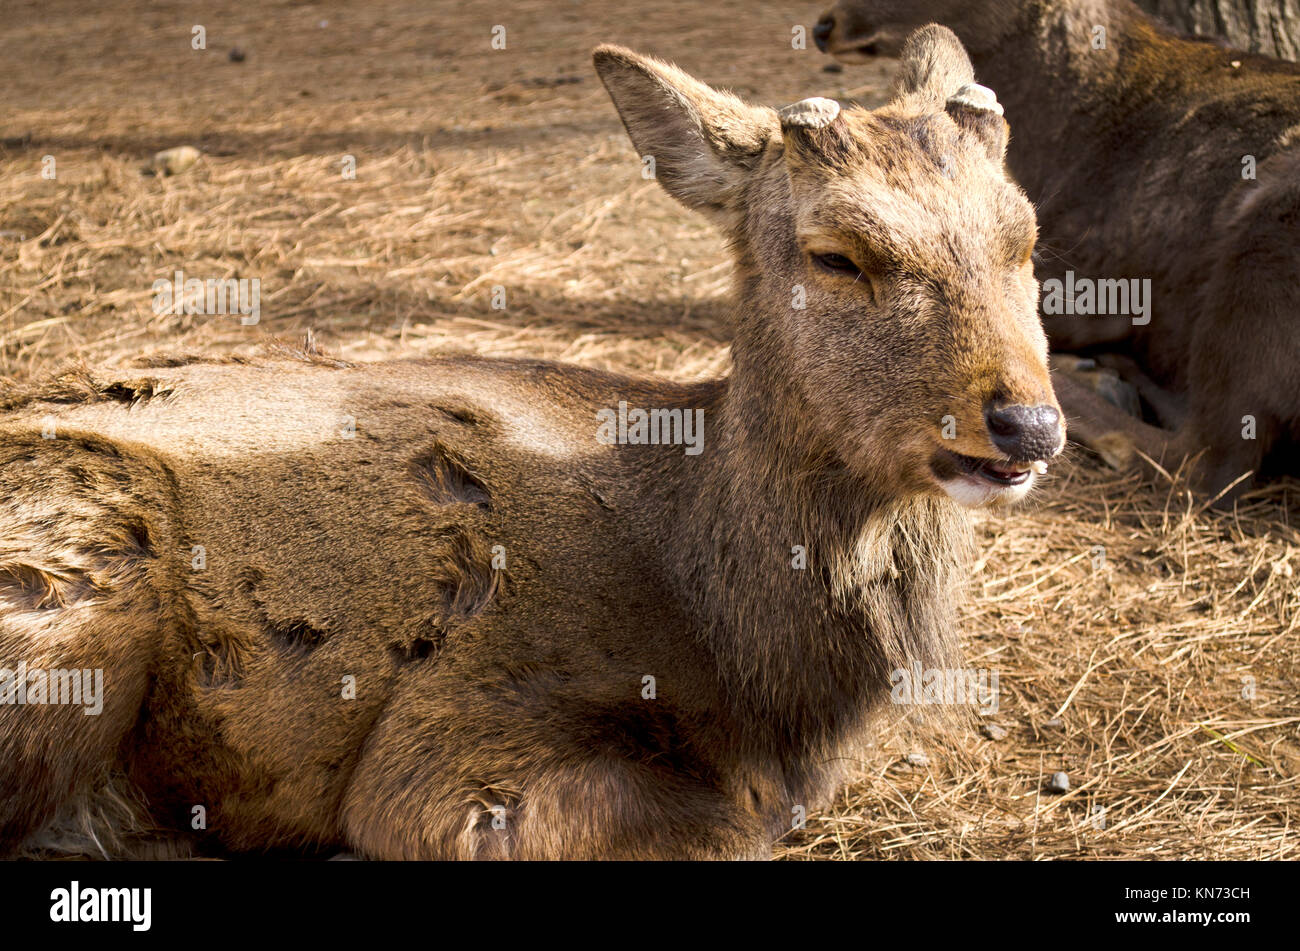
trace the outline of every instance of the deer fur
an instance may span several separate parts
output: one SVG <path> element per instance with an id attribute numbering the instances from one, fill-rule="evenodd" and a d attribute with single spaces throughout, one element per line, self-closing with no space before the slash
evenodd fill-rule
<path id="1" fill-rule="evenodd" d="M 951 27 L 966 46 L 980 78 L 994 86 L 1017 133 L 1007 154 L 1010 168 L 1036 204 L 1041 234 L 1039 278 L 1061 278 L 1067 270 L 1095 279 L 1151 279 L 1153 310 L 1149 324 L 1135 325 L 1129 317 L 1050 316 L 1044 321 L 1054 349 L 1118 348 L 1131 354 L 1154 382 L 1183 398 L 1181 411 L 1160 413 L 1162 398 L 1141 387 L 1162 425 L 1179 425 L 1176 436 L 1110 412 L 1068 380 L 1057 383 L 1076 435 L 1124 433 L 1143 451 L 1167 463 L 1204 450 L 1200 481 L 1212 494 L 1236 483 L 1228 499 L 1249 487 L 1259 471 L 1300 471 L 1300 333 L 1295 304 L 1300 251 L 1300 66 L 1176 35 L 1125 0 L 840 0 L 823 18 L 816 31 L 823 47 L 847 61 L 895 51 L 907 29 L 934 20 Z M 1244 157 L 1254 156 L 1257 179 L 1243 179 Z M 1093 44 L 1097 28 L 1104 29 L 1104 49 Z M 1250 418 L 1256 438 L 1244 438 Z"/>
<path id="2" fill-rule="evenodd" d="M 982 416 L 989 401 L 1052 401 L 1046 342 L 1034 312 L 1032 208 L 1001 170 L 1006 126 L 979 90 L 947 102 L 972 80 L 969 62 L 951 33 L 931 28 L 911 46 L 897 100 L 878 111 L 840 110 L 823 124 L 745 104 L 657 60 L 606 45 L 595 63 L 639 152 L 654 155 L 661 185 L 720 224 L 738 264 L 732 371 L 726 378 L 686 385 L 537 361 L 461 357 L 353 365 L 313 353 L 251 359 L 153 359 L 128 370 L 75 370 L 0 402 L 0 667 L 103 668 L 106 689 L 99 717 L 70 706 L 0 706 L 0 854 L 80 848 L 111 855 L 351 851 L 371 858 L 734 858 L 766 856 L 798 808 L 813 809 L 830 795 L 900 667 L 951 668 L 960 664 L 954 620 L 970 539 L 962 505 L 1013 501 L 1029 488 L 977 491 L 951 473 L 949 451 L 996 459 Z M 704 449 L 601 442 L 598 413 L 619 405 L 704 411 Z M 807 249 L 868 261 L 857 280 L 819 267 Z M 795 284 L 806 290 L 806 308 L 791 307 Z M 956 419 L 956 439 L 941 437 L 944 417 Z"/>

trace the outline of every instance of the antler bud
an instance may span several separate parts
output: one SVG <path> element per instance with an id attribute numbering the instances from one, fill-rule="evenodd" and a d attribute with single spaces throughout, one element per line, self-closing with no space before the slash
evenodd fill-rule
<path id="1" fill-rule="evenodd" d="M 979 84 L 972 83 L 964 85 L 949 97 L 946 103 L 946 109 L 951 115 L 955 110 L 962 109 L 990 112 L 1002 117 L 1004 111 L 993 90 Z"/>
<path id="2" fill-rule="evenodd" d="M 799 101 L 780 110 L 778 114 L 782 128 L 823 129 L 837 118 L 841 111 L 838 103 L 830 99 L 815 97 Z"/>

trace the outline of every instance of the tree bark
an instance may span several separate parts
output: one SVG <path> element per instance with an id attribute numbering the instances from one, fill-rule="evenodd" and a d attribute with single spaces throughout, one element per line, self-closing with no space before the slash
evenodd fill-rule
<path id="1" fill-rule="evenodd" d="M 1215 37 L 1238 49 L 1291 60 L 1300 59 L 1300 0 L 1136 0 L 1139 6 L 1183 32 L 1198 36 Z"/>

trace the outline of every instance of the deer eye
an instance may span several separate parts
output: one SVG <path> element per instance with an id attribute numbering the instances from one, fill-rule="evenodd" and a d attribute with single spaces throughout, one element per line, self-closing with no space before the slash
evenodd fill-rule
<path id="1" fill-rule="evenodd" d="M 834 253 L 826 254 L 813 254 L 813 260 L 819 267 L 828 272 L 856 278 L 861 275 L 861 271 L 855 263 L 846 256 Z"/>

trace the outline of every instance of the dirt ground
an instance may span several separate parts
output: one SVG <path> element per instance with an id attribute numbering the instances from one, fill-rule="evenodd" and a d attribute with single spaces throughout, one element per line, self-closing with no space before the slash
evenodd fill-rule
<path id="1" fill-rule="evenodd" d="M 892 63 L 828 72 L 816 49 L 792 50 L 792 27 L 815 23 L 821 3 L 660 0 L 650 6 L 558 0 L 207 3 L 7 0 L 0 46 L 0 330 L 0 376 L 24 382 L 75 359 L 101 364 L 159 350 L 249 351 L 312 328 L 328 350 L 351 361 L 454 350 L 559 358 L 593 366 L 697 379 L 726 371 L 728 264 L 720 237 L 646 180 L 590 63 L 590 47 L 609 40 L 669 58 L 704 80 L 776 107 L 812 95 L 882 102 Z M 980 518 L 981 553 L 964 619 L 968 665 L 999 672 L 998 739 L 973 726 L 952 735 L 892 724 L 831 808 L 788 835 L 777 850 L 783 858 L 1300 858 L 1300 483 L 1280 482 L 1247 498 L 1234 516 L 1208 512 L 1177 480 L 1147 488 L 1077 452 L 1025 508 Z M 154 314 L 152 283 L 179 270 L 201 278 L 260 278 L 262 319 Z M 156 151 L 185 144 L 204 152 L 195 166 L 175 176 L 143 176 L 141 168 Z M 1069 774 L 1070 792 L 1049 794 L 1046 780 L 1057 770 Z M 506 310 L 489 306 L 495 285 L 506 289 Z M 506 50 L 490 47 L 496 25 L 506 27 Z M 191 48 L 194 26 L 205 27 L 206 49 Z"/>

